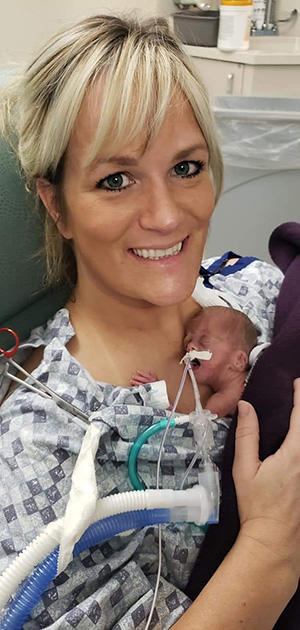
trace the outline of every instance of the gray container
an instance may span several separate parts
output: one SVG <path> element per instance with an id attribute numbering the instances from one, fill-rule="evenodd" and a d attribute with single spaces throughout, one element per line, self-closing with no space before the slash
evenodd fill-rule
<path id="1" fill-rule="evenodd" d="M 219 25 L 219 11 L 214 11 L 212 10 L 199 12 L 199 14 L 188 10 L 183 10 L 173 14 L 174 26 L 174 31 L 184 44 L 208 47 L 216 47 L 217 45 Z"/>

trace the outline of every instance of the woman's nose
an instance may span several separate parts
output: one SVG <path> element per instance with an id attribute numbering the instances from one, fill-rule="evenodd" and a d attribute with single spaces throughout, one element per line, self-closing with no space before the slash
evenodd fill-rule
<path id="1" fill-rule="evenodd" d="M 148 191 L 142 208 L 140 212 L 140 224 L 143 229 L 151 230 L 166 233 L 172 233 L 179 227 L 182 219 L 183 213 L 176 197 L 175 192 L 169 190 L 168 185 L 155 186 L 155 190 Z"/>

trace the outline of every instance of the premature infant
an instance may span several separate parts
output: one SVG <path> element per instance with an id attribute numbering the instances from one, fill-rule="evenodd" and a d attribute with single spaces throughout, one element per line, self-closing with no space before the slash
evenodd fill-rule
<path id="1" fill-rule="evenodd" d="M 248 317 L 240 311 L 228 307 L 216 306 L 211 306 L 202 309 L 200 313 L 193 317 L 188 323 L 184 340 L 184 348 L 186 352 L 193 350 L 209 350 L 212 354 L 211 360 L 201 360 L 195 359 L 190 363 L 198 385 L 204 384 L 209 385 L 213 392 L 206 404 L 205 408 L 221 417 L 233 414 L 243 391 L 248 367 L 248 359 L 250 351 L 257 344 L 257 332 L 255 327 Z M 132 386 L 160 380 L 157 375 L 151 372 L 138 372 L 132 376 L 130 383 Z"/>

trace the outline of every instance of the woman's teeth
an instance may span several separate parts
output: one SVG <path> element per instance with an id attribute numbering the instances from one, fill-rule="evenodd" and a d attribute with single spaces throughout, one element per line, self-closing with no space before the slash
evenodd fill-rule
<path id="1" fill-rule="evenodd" d="M 155 260 L 166 257 L 176 255 L 180 252 L 182 248 L 183 242 L 181 242 L 170 248 L 166 249 L 133 249 L 134 254 L 140 257 Z"/>

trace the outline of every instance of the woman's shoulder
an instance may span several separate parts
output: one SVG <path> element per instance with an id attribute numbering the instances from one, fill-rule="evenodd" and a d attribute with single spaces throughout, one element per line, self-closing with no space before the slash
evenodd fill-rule
<path id="1" fill-rule="evenodd" d="M 74 334 L 67 309 L 63 308 L 54 314 L 52 318 L 48 320 L 46 324 L 37 327 L 32 330 L 28 339 L 20 344 L 18 351 L 14 356 L 14 363 L 22 366 L 23 370 L 30 374 L 36 370 L 42 362 L 46 348 L 50 345 L 57 347 L 58 345 L 65 346 Z M 20 384 L 5 377 L 1 380 L 0 395 L 0 404 L 2 404 L 14 391 Z M 9 365 L 9 373 L 21 380 L 25 381 L 26 375 L 14 365 Z M 3 362 L 3 369 L 6 370 L 5 365 Z"/>
<path id="2" fill-rule="evenodd" d="M 33 329 L 28 339 L 20 346 L 24 348 L 30 346 L 34 347 L 40 345 L 47 345 L 54 340 L 58 340 L 62 345 L 66 345 L 75 334 L 70 318 L 68 309 L 64 307 L 60 309 L 43 325 Z"/>
<path id="3" fill-rule="evenodd" d="M 22 364 L 23 369 L 29 374 L 30 374 L 38 367 L 42 360 L 44 351 L 44 346 L 39 346 L 32 351 Z M 20 384 L 12 380 L 8 388 L 1 401 L 0 402 L 2 403 L 18 388 Z M 19 379 L 23 381 L 27 378 L 22 371 L 17 371 L 15 376 Z"/>

